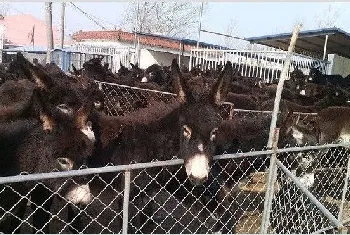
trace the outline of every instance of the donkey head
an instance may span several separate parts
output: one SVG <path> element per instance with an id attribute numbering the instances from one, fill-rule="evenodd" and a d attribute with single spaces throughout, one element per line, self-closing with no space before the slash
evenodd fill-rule
<path id="1" fill-rule="evenodd" d="M 79 129 L 84 133 L 89 132 L 89 136 L 93 141 L 90 124 L 88 121 L 88 117 L 93 107 L 93 102 L 87 97 L 85 97 L 85 91 L 77 84 L 62 80 L 55 79 L 41 68 L 33 65 L 28 60 L 24 58 L 22 54 L 18 53 L 17 56 L 17 60 L 26 76 L 32 80 L 36 85 L 36 89 L 34 90 L 35 112 L 40 118 L 43 124 L 43 129 L 51 132 L 57 124 L 71 128 L 75 128 Z"/>
<path id="2" fill-rule="evenodd" d="M 320 67 L 314 67 L 310 69 L 309 74 L 308 80 L 311 81 L 313 81 L 318 77 L 322 75 L 322 72 L 320 71 Z"/>
<path id="3" fill-rule="evenodd" d="M 284 122 L 285 134 L 291 134 L 296 142 L 296 143 L 300 145 L 311 144 L 317 144 L 318 142 L 320 132 L 318 127 L 318 123 L 317 122 L 313 116 L 308 116 L 301 119 L 300 115 L 296 116 L 294 116 L 292 112 L 289 112 Z"/>
<path id="4" fill-rule="evenodd" d="M 136 81 L 141 81 L 141 80 L 144 76 L 144 70 L 139 67 L 138 63 L 132 64 L 134 63 L 130 63 L 131 67 L 131 73 L 134 79 L 138 80 Z"/>
<path id="5" fill-rule="evenodd" d="M 180 142 L 179 157 L 184 159 L 186 172 L 190 180 L 195 184 L 202 184 L 208 177 L 210 164 L 215 148 L 215 141 L 218 127 L 222 120 L 221 116 L 219 114 L 219 106 L 223 103 L 228 92 L 228 88 L 232 75 L 232 66 L 230 62 L 228 62 L 210 91 L 198 94 L 191 90 L 180 71 L 179 67 L 175 59 L 173 60 L 171 69 L 174 88 L 178 99 L 182 104 L 179 117 L 180 133 Z"/>

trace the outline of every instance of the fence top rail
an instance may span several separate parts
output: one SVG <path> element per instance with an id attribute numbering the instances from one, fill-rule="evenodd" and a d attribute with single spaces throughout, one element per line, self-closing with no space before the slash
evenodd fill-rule
<path id="1" fill-rule="evenodd" d="M 240 109 L 234 109 L 234 111 L 240 112 L 257 113 L 271 113 L 274 111 L 264 110 L 256 110 Z M 312 115 L 316 116 L 319 114 L 317 113 L 311 113 L 297 112 L 293 112 L 293 114 L 302 115 Z M 225 103 L 229 104 L 234 105 L 233 103 L 225 102 Z"/>
<path id="2" fill-rule="evenodd" d="M 143 163 L 137 163 L 126 165 L 108 166 L 97 168 L 90 168 L 77 170 L 65 171 L 59 171 L 47 173 L 25 174 L 18 175 L 14 176 L 0 177 L 0 184 L 16 183 L 21 182 L 32 181 L 45 180 L 55 178 L 63 178 L 88 175 L 105 173 L 120 172 L 129 170 L 133 170 L 151 168 L 156 167 L 169 166 L 180 165 L 184 163 L 183 159 L 172 159 L 174 160 L 158 161 Z M 346 143 L 336 144 L 330 144 L 314 146 L 292 147 L 284 148 L 273 150 L 254 151 L 250 152 L 218 155 L 213 157 L 214 160 L 231 159 L 238 159 L 244 157 L 249 157 L 265 155 L 269 155 L 275 153 L 298 152 L 302 151 L 317 150 L 328 148 L 339 147 L 346 147 L 350 146 L 350 142 Z"/>
<path id="3" fill-rule="evenodd" d="M 127 88 L 138 90 L 148 91 L 158 93 L 169 95 L 176 96 L 176 94 L 168 92 L 166 92 L 155 90 L 142 88 L 129 86 L 120 84 L 104 82 L 96 80 L 95 81 L 95 82 L 101 84 L 105 84 L 109 85 L 122 87 Z"/>
<path id="4" fill-rule="evenodd" d="M 236 52 L 243 53 L 271 53 L 282 54 L 286 54 L 286 52 L 284 51 L 280 51 L 258 50 L 253 50 L 245 49 L 247 50 L 233 49 L 200 49 L 194 48 L 196 49 L 191 49 L 192 52 L 214 52 L 231 53 L 238 53 Z"/>

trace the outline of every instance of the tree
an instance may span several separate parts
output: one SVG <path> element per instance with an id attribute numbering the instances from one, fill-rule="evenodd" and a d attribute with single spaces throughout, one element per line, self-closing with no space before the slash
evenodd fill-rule
<path id="1" fill-rule="evenodd" d="M 224 37 L 223 42 L 225 47 L 227 47 L 233 49 L 248 49 L 247 46 L 248 48 L 249 44 L 250 43 L 240 39 L 229 37 Z M 227 35 L 239 37 L 238 24 L 238 20 L 235 18 L 233 18 L 231 17 L 228 24 L 227 25 L 225 33 Z"/>
<path id="2" fill-rule="evenodd" d="M 150 33 L 155 33 L 166 36 L 170 36 L 185 37 L 197 35 L 198 28 L 200 5 L 197 3 L 185 2 L 131 2 L 128 6 L 122 20 L 122 24 L 123 28 L 130 31 L 135 29 L 135 24 L 137 32 Z"/>
<path id="3" fill-rule="evenodd" d="M 325 28 L 336 27 L 336 25 L 340 15 L 339 13 L 339 9 L 334 6 L 335 5 L 329 4 L 328 4 L 327 8 L 323 10 L 320 14 L 316 15 L 316 26 L 319 28 Z"/>
<path id="4" fill-rule="evenodd" d="M 0 5 L 0 15 L 5 16 L 8 14 L 9 10 L 9 3 L 7 2 L 1 2 Z"/>

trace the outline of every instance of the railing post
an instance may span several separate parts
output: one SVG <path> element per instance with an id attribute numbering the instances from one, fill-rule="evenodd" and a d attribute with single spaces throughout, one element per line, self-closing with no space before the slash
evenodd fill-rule
<path id="1" fill-rule="evenodd" d="M 129 208 L 129 204 L 130 188 L 131 174 L 130 170 L 126 170 L 124 174 L 124 185 L 123 210 L 123 215 L 122 232 L 123 234 L 127 234 L 128 232 L 128 220 Z"/>

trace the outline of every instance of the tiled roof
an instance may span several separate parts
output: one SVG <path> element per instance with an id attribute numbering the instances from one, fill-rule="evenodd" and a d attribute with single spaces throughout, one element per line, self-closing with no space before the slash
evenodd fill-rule
<path id="1" fill-rule="evenodd" d="M 176 50 L 180 50 L 180 43 L 184 44 L 184 50 L 189 51 L 196 46 L 197 42 L 196 40 L 183 39 L 168 37 L 150 34 L 139 33 L 140 44 L 154 47 L 158 47 L 171 49 Z M 87 40 L 120 41 L 129 42 L 133 42 L 135 38 L 135 33 L 126 32 L 121 30 L 109 30 L 107 31 L 79 31 L 73 34 L 73 40 L 80 42 Z M 219 47 L 219 46 L 200 42 L 200 47 Z"/>

